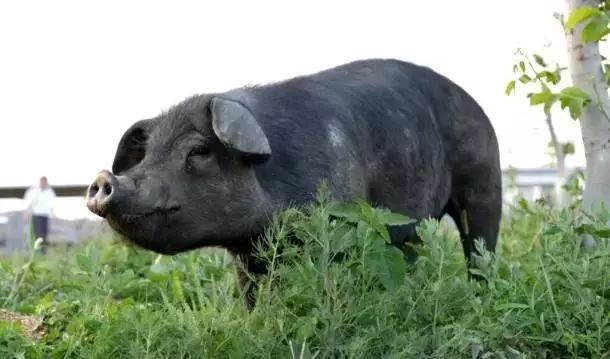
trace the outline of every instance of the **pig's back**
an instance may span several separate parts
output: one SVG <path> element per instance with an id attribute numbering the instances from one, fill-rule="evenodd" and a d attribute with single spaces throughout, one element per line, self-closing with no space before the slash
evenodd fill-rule
<path id="1" fill-rule="evenodd" d="M 321 179 L 329 180 L 336 191 L 345 198 L 362 197 L 387 202 L 383 195 L 398 187 L 419 186 L 420 190 L 404 195 L 420 197 L 422 201 L 429 201 L 425 193 L 447 192 L 454 160 L 448 153 L 459 153 L 459 142 L 456 138 L 455 119 L 460 117 L 448 112 L 461 110 L 449 107 L 452 103 L 445 101 L 458 93 L 466 96 L 465 101 L 475 102 L 453 83 L 430 69 L 409 63 L 395 60 L 362 60 L 310 75 L 299 77 L 273 84 L 239 90 L 234 93 L 253 113 L 263 128 L 270 142 L 272 153 L 268 163 L 257 170 L 263 185 L 285 197 L 295 203 L 309 201 Z M 438 199 L 439 204 L 431 203 L 425 209 L 434 212 L 444 199 Z M 467 119 L 469 128 L 478 126 L 479 119 Z"/>

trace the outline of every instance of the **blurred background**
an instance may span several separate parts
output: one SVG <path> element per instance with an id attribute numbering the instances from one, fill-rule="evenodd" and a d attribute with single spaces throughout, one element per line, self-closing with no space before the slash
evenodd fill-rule
<path id="1" fill-rule="evenodd" d="M 379 1 L 371 2 L 315 1 L 297 3 L 284 1 L 242 2 L 233 1 L 205 2 L 106 1 L 97 3 L 77 1 L 25 1 L 0 3 L 0 190 L 4 190 L 0 203 L 0 247 L 6 251 L 22 247 L 25 224 L 20 213 L 26 207 L 21 195 L 24 189 L 37 183 L 40 176 L 47 176 L 52 188 L 79 188 L 88 184 L 98 171 L 109 168 L 120 136 L 135 121 L 154 116 L 192 94 L 226 90 L 248 84 L 261 84 L 310 73 L 358 59 L 378 57 L 402 59 L 431 67 L 459 84 L 479 102 L 491 119 L 499 139 L 502 165 L 512 184 L 507 200 L 519 193 L 532 200 L 552 193 L 556 180 L 553 159 L 548 150 L 549 136 L 543 112 L 529 105 L 523 92 L 507 97 L 504 92 L 507 82 L 513 79 L 512 68 L 517 48 L 542 54 L 564 66 L 567 62 L 563 31 L 552 13 L 565 11 L 564 0 L 539 1 L 519 0 L 508 2 L 477 0 L 463 2 Z M 51 227 L 51 240 L 72 242 L 104 227 L 86 208 L 82 198 L 68 190 L 56 202 Z M 579 126 L 564 112 L 558 111 L 553 116 L 558 138 L 574 143 L 574 153 L 565 159 L 569 174 L 585 165 Z"/>

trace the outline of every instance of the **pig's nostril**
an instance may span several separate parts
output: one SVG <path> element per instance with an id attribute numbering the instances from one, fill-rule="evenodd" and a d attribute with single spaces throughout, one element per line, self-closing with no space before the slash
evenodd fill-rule
<path id="1" fill-rule="evenodd" d="M 89 197 L 95 197 L 99 190 L 99 187 L 95 184 L 93 185 L 91 185 L 89 191 Z"/>
<path id="2" fill-rule="evenodd" d="M 110 183 L 109 182 L 105 182 L 103 186 L 103 191 L 104 195 L 109 196 L 112 192 L 112 187 Z"/>

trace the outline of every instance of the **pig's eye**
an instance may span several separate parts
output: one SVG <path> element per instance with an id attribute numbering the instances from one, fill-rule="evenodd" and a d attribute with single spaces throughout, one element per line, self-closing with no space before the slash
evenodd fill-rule
<path id="1" fill-rule="evenodd" d="M 204 168 L 210 157 L 209 158 L 210 151 L 209 147 L 201 145 L 193 148 L 188 154 L 186 162 L 186 167 L 188 171 L 194 171 L 198 169 Z"/>
<path id="2" fill-rule="evenodd" d="M 206 146 L 197 146 L 190 151 L 188 155 L 189 157 L 198 156 L 205 156 L 209 155 L 210 151 L 208 147 Z"/>

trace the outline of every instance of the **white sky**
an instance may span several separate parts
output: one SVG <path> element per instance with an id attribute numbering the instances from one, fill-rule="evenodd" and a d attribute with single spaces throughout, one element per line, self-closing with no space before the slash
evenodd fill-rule
<path id="1" fill-rule="evenodd" d="M 552 12 L 564 10 L 564 0 L 380 1 L 309 1 L 199 1 L 195 2 L 115 1 L 94 2 L 74 1 L 3 1 L 0 5 L 0 186 L 33 184 L 42 173 L 48 176 L 52 184 L 88 183 L 99 170 L 110 167 L 116 145 L 123 131 L 136 120 L 153 116 L 191 94 L 226 90 L 248 84 L 270 82 L 317 71 L 357 59 L 376 57 L 391 57 L 427 65 L 449 77 L 466 89 L 483 107 L 491 119 L 500 140 L 502 166 L 537 167 L 549 162 L 545 152 L 548 135 L 541 108 L 529 108 L 523 91 L 512 97 L 504 96 L 505 85 L 510 80 L 516 47 L 549 54 L 549 59 L 566 64 L 563 34 Z M 561 140 L 575 140 L 578 153 L 567 165 L 584 164 L 578 124 L 557 111 L 556 123 Z M 58 207 L 58 215 L 73 216 L 86 214 L 81 200 Z M 18 204 L 0 201 L 0 209 Z"/>

